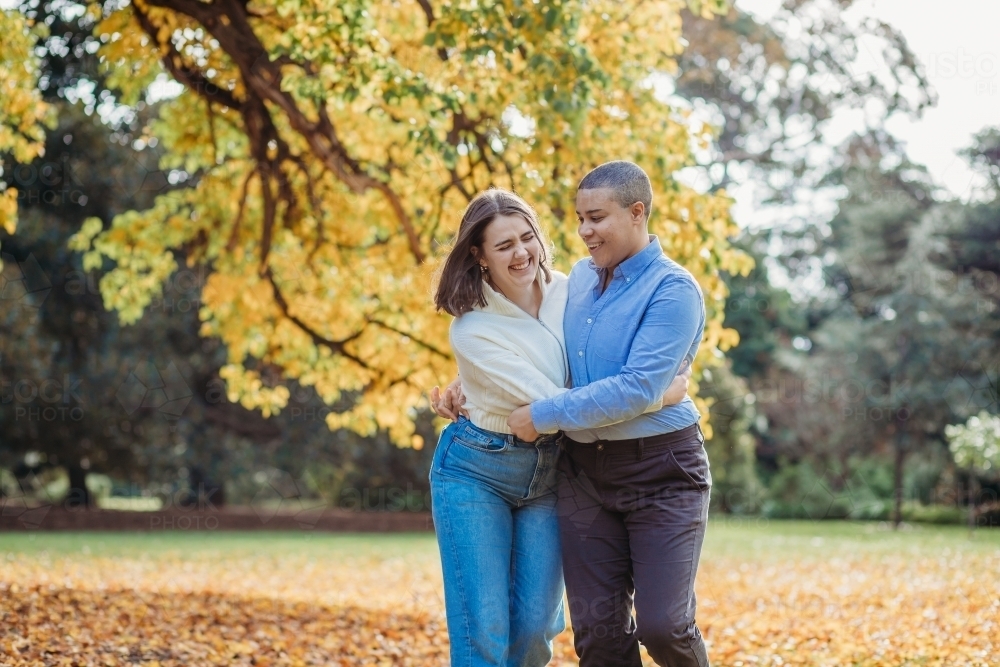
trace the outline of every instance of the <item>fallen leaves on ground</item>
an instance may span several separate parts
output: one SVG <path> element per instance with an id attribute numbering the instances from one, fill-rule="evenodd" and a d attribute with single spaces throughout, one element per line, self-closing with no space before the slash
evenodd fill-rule
<path id="1" fill-rule="evenodd" d="M 100 557 L 83 554 L 54 558 L 8 553 L 0 571 L 0 666 L 97 665 L 199 666 L 204 665 L 419 665 L 447 665 L 447 644 L 438 561 L 427 550 L 408 555 L 358 557 L 260 554 L 228 558 L 195 554 L 133 557 Z M 1000 553 L 963 553 L 955 551 L 931 556 L 873 553 L 807 559 L 790 555 L 763 559 L 705 556 L 698 579 L 699 621 L 715 666 L 770 665 L 1000 665 Z M 558 637 L 556 665 L 576 665 L 569 631 Z"/>

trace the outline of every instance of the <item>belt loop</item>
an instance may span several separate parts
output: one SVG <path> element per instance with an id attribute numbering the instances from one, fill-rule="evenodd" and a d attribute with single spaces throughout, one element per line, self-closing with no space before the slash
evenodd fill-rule
<path id="1" fill-rule="evenodd" d="M 643 458 L 644 438 L 639 436 L 638 441 L 638 459 L 640 462 Z"/>

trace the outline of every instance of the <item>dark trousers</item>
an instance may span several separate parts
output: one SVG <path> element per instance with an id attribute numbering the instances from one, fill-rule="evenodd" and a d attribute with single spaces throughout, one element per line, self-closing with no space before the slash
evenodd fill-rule
<path id="1" fill-rule="evenodd" d="M 696 425 L 678 431 L 635 441 L 608 441 L 583 444 L 564 438 L 559 464 L 558 505 L 564 572 L 576 650 L 582 667 L 641 667 L 640 641 L 657 664 L 667 667 L 709 666 L 705 645 L 696 624 L 694 584 L 706 527 L 711 483 L 708 461 L 700 428 Z"/>

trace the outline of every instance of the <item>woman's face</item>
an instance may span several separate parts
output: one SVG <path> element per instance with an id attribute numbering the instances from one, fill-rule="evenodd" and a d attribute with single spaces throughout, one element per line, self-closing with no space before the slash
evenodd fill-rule
<path id="1" fill-rule="evenodd" d="M 484 239 L 481 247 L 476 255 L 480 264 L 487 267 L 490 281 L 504 293 L 508 295 L 531 286 L 537 275 L 539 258 L 542 250 L 541 242 L 526 219 L 518 215 L 502 215 L 495 218 L 484 231 Z"/>

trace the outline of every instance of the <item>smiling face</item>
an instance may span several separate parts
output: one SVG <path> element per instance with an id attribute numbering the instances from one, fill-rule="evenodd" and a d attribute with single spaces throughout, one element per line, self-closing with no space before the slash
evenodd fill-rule
<path id="1" fill-rule="evenodd" d="M 649 243 L 646 226 L 645 206 L 639 201 L 626 208 L 622 207 L 614 198 L 614 192 L 611 188 L 579 189 L 576 199 L 576 210 L 579 222 L 578 233 L 585 242 L 594 262 L 598 267 L 613 271 L 620 263 L 642 250 Z"/>
<path id="2" fill-rule="evenodd" d="M 492 283 L 508 296 L 529 288 L 536 279 L 542 248 L 541 242 L 534 230 L 526 219 L 518 215 L 498 215 L 484 230 L 482 246 L 473 249 L 473 253 L 481 264 L 487 267 L 489 277 Z"/>

